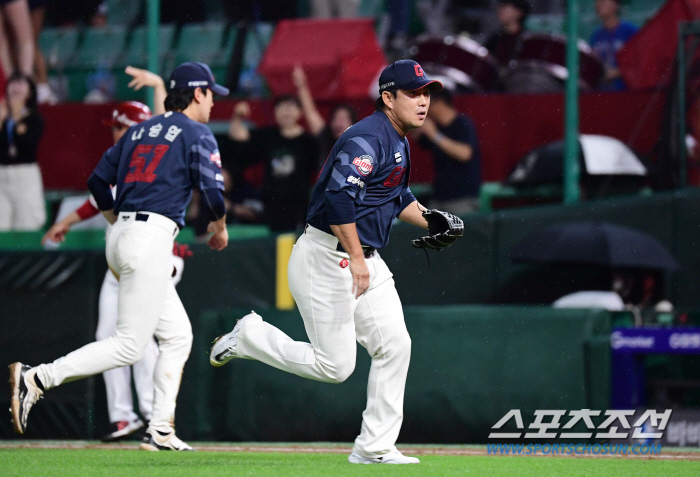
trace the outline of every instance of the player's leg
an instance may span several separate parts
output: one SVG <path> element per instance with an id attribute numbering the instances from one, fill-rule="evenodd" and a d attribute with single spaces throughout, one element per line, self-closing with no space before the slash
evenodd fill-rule
<path id="1" fill-rule="evenodd" d="M 191 326 L 186 312 L 172 282 L 168 282 L 167 292 L 162 312 L 155 333 L 158 343 L 159 351 L 153 375 L 154 390 L 153 411 L 147 434 L 141 445 L 142 449 L 155 451 L 163 449 L 186 450 L 193 449 L 176 437 L 174 429 L 176 401 L 181 381 L 184 366 L 189 356 L 193 340 Z"/>
<path id="2" fill-rule="evenodd" d="M 354 370 L 356 355 L 355 335 L 353 313 L 357 302 L 352 296 L 352 278 L 348 268 L 341 268 L 340 263 L 345 255 L 309 239 L 305 233 L 295 244 L 288 267 L 290 289 L 302 316 L 310 343 L 294 341 L 275 327 L 261 320 L 247 320 L 240 329 L 237 340 L 236 356 L 251 359 L 256 359 L 277 368 L 307 378 L 327 382 L 343 382 Z"/>
<path id="3" fill-rule="evenodd" d="M 102 437 L 102 441 L 112 441 L 120 439 L 132 434 L 143 427 L 143 423 L 134 411 L 131 387 L 131 369 L 128 365 L 106 371 L 102 373 L 105 384 L 110 428 L 109 432 Z M 119 283 L 109 269 L 103 281 L 100 293 L 98 307 L 98 323 L 95 337 L 98 341 L 106 339 L 115 334 L 118 317 L 118 299 Z"/>
<path id="4" fill-rule="evenodd" d="M 158 345 L 154 339 L 151 339 L 145 349 L 141 359 L 132 366 L 134 379 L 140 412 L 146 421 L 150 421 L 152 418 L 154 395 L 154 372 L 159 354 Z"/>
<path id="5" fill-rule="evenodd" d="M 403 404 L 405 383 L 410 359 L 411 341 L 405 326 L 401 303 L 388 267 L 379 256 L 376 255 L 367 261 L 374 265 L 377 275 L 367 292 L 360 299 L 355 315 L 355 322 L 358 342 L 366 348 L 372 359 L 369 378 L 367 406 L 364 412 L 361 432 L 354 443 L 353 454 L 363 459 L 373 460 L 382 457 L 382 462 L 393 459 L 395 463 L 418 463 L 417 459 L 400 455 L 394 446 L 400 430 L 403 418 Z"/>

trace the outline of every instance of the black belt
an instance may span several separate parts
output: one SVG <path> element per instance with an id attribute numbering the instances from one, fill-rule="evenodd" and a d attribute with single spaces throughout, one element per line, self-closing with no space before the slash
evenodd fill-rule
<path id="1" fill-rule="evenodd" d="M 370 258 L 372 255 L 376 250 L 376 248 L 368 246 L 362 246 L 363 250 L 363 253 L 365 258 Z M 336 250 L 340 252 L 347 253 L 343 247 L 342 246 L 340 242 L 338 242 L 336 249 Z"/>

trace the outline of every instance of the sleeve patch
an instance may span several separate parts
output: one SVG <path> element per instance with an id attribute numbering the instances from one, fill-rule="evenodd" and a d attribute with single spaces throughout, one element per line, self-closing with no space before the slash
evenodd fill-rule
<path id="1" fill-rule="evenodd" d="M 357 157 L 353 160 L 353 165 L 355 165 L 358 171 L 361 175 L 365 176 L 369 175 L 372 171 L 374 166 L 373 165 L 373 160 L 371 156 L 367 155 L 361 155 L 363 156 Z"/>
<path id="2" fill-rule="evenodd" d="M 214 163 L 220 168 L 222 168 L 222 166 L 220 154 L 218 150 L 215 150 L 210 156 L 210 161 Z"/>
<path id="3" fill-rule="evenodd" d="M 357 177 L 353 176 L 348 176 L 346 180 L 347 183 L 353 184 L 357 186 L 361 189 L 365 186 L 365 181 Z"/>

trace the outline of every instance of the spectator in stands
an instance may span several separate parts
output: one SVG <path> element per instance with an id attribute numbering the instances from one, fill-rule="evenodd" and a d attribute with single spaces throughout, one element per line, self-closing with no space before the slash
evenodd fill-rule
<path id="1" fill-rule="evenodd" d="M 599 89 L 610 91 L 623 91 L 626 87 L 617 65 L 616 54 L 624 45 L 638 30 L 637 26 L 629 22 L 620 19 L 620 0 L 595 0 L 595 6 L 596 12 L 602 23 L 592 34 L 590 38 L 591 46 L 602 60 L 605 66 L 605 77 Z"/>
<path id="2" fill-rule="evenodd" d="M 338 18 L 353 18 L 357 16 L 359 4 L 359 0 L 311 0 L 311 13 L 312 17 L 321 19 Z"/>
<path id="3" fill-rule="evenodd" d="M 431 93 L 431 102 L 428 115 L 422 127 L 414 133 L 418 138 L 419 145 L 432 151 L 434 160 L 434 200 L 431 206 L 443 210 L 448 210 L 457 215 L 463 215 L 477 210 L 481 178 L 480 151 L 475 125 L 468 116 L 457 111 L 452 104 L 451 94 L 446 88 L 441 91 Z"/>
<path id="4" fill-rule="evenodd" d="M 37 109 L 37 97 L 36 86 L 29 77 L 16 73 L 8 79 L 5 92 L 7 104 L 0 109 L 0 121 L 2 125 L 0 129 L 0 230 L 37 230 L 42 227 L 46 219 L 41 172 L 37 162 L 36 152 L 43 133 L 44 122 Z"/>
<path id="5" fill-rule="evenodd" d="M 45 58 L 39 44 L 39 40 L 43 26 L 46 10 L 46 5 L 48 0 L 30 0 L 29 5 L 35 53 L 34 58 L 34 71 L 37 87 L 37 95 L 39 104 L 54 104 L 58 102 L 58 98 L 49 85 L 48 80 L 47 68 Z"/>
<path id="6" fill-rule="evenodd" d="M 264 206 L 263 223 L 267 224 L 272 231 L 291 231 L 304 225 L 310 187 L 315 174 L 318 155 L 316 145 L 312 136 L 305 132 L 299 123 L 302 112 L 299 100 L 293 96 L 281 96 L 274 101 L 274 113 L 277 126 L 250 130 L 243 120 L 251 115 L 250 107 L 245 101 L 236 105 L 229 130 L 230 139 L 240 143 L 246 143 L 249 151 L 241 156 L 251 163 L 262 162 L 264 166 L 264 179 L 261 194 Z"/>
<path id="7" fill-rule="evenodd" d="M 300 101 L 306 122 L 310 132 L 317 141 L 319 156 L 319 167 L 323 164 L 338 138 L 351 126 L 357 121 L 357 113 L 351 105 L 344 103 L 337 104 L 332 109 L 327 123 L 319 113 L 308 85 L 306 76 L 301 66 L 296 66 L 293 72 L 292 78 L 297 90 L 297 94 Z"/>
<path id="8" fill-rule="evenodd" d="M 489 37 L 485 44 L 485 46 L 494 57 L 498 60 L 502 67 L 507 67 L 511 60 L 513 60 L 517 54 L 526 19 L 530 11 L 530 4 L 525 0 L 499 0 L 497 12 L 497 17 L 501 26 L 500 30 Z"/>
<path id="9" fill-rule="evenodd" d="M 6 75 L 10 76 L 16 71 L 28 77 L 33 74 L 35 46 L 32 30 L 32 24 L 27 0 L 0 0 L 0 63 Z M 11 28 L 11 35 L 5 31 L 5 24 Z"/>

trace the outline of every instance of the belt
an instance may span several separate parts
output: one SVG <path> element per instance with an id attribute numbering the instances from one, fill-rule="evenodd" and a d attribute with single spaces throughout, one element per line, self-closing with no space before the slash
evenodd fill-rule
<path id="1" fill-rule="evenodd" d="M 376 250 L 376 248 L 368 246 L 362 245 L 364 257 L 369 259 Z M 336 247 L 336 250 L 340 252 L 347 253 L 343 247 L 342 246 L 340 242 L 339 241 Z"/>
<path id="2" fill-rule="evenodd" d="M 172 232 L 173 236 L 176 236 L 180 230 L 180 226 L 170 219 L 164 216 L 155 213 L 135 212 L 132 220 L 146 222 L 151 222 L 155 225 Z M 131 212 L 125 213 L 123 212 L 119 214 L 119 219 L 126 221 L 132 218 Z"/>

